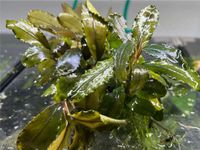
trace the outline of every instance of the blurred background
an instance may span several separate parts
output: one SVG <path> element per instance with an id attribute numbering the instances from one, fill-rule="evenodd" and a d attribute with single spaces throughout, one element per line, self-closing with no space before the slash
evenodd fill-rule
<path id="1" fill-rule="evenodd" d="M 17 20 L 21 18 L 25 19 L 29 10 L 34 9 L 39 9 L 47 11 L 57 16 L 61 11 L 61 3 L 66 2 L 73 6 L 75 1 L 69 0 L 0 0 L 0 150 L 16 150 L 15 141 L 18 133 L 31 118 L 45 107 L 50 104 L 49 98 L 41 98 L 40 96 L 45 87 L 34 87 L 34 79 L 37 75 L 34 69 L 24 69 L 19 62 L 21 54 L 28 48 L 28 45 L 18 41 L 11 32 L 11 31 L 5 28 L 6 19 L 12 19 Z M 130 0 L 127 4 L 127 0 L 90 0 L 99 12 L 104 16 L 106 16 L 108 9 L 112 8 L 113 12 L 121 13 L 127 20 L 128 26 L 130 27 L 137 13 L 142 9 L 148 5 L 156 5 L 160 12 L 160 23 L 153 37 L 152 42 L 160 43 L 160 42 L 172 45 L 182 50 L 186 57 L 190 59 L 191 63 L 198 64 L 200 59 L 200 0 Z M 200 121 L 199 117 L 200 113 L 200 94 L 193 91 L 187 91 L 186 94 L 179 96 L 179 97 L 171 95 L 168 101 L 165 105 L 172 115 L 170 120 L 167 115 L 163 123 L 172 128 L 181 137 L 185 136 L 180 145 L 181 149 L 186 150 L 200 150 Z M 177 149 L 180 147 L 172 147 L 168 149 Z M 78 2 L 83 2 L 83 0 L 78 0 Z"/>

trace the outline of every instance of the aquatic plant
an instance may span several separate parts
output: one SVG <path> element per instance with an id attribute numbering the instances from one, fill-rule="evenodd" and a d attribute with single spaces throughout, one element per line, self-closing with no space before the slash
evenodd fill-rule
<path id="1" fill-rule="evenodd" d="M 200 90 L 200 79 L 198 75 L 187 63 L 183 57 L 180 50 L 165 44 L 150 44 L 149 41 L 159 21 L 159 13 L 155 6 L 151 5 L 140 11 L 133 22 L 131 34 L 126 32 L 127 27 L 126 22 L 122 16 L 116 13 L 110 11 L 106 17 L 102 17 L 92 4 L 87 0 L 84 4 L 80 4 L 74 11 L 68 4 L 62 4 L 63 12 L 56 17 L 50 13 L 40 10 L 31 10 L 26 20 L 7 20 L 7 28 L 11 29 L 17 38 L 22 41 L 31 45 L 22 56 L 22 62 L 25 67 L 34 67 L 38 70 L 39 75 L 35 83 L 39 86 L 48 85 L 42 96 L 53 96 L 54 102 L 31 120 L 20 133 L 17 140 L 17 149 L 22 150 L 40 149 L 57 150 L 65 148 L 70 150 L 75 149 L 86 149 L 92 145 L 92 141 L 95 132 L 109 131 L 114 133 L 122 132 L 130 136 L 131 140 L 141 143 L 141 149 L 145 147 L 145 137 L 150 137 L 148 133 L 151 128 L 152 123 L 159 125 L 157 121 L 163 120 L 163 107 L 161 98 L 165 96 L 169 88 L 174 87 L 177 83 L 187 85 L 198 91 Z"/>

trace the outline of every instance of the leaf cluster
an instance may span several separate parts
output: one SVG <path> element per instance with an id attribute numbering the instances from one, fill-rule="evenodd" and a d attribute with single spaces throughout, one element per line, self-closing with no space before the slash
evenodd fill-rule
<path id="1" fill-rule="evenodd" d="M 57 17 L 47 12 L 39 10 L 31 10 L 28 14 L 27 20 L 7 20 L 7 27 L 13 31 L 16 38 L 31 45 L 22 56 L 22 63 L 27 67 L 36 67 L 40 75 L 36 81 L 36 85 L 41 86 L 48 83 L 49 88 L 45 90 L 42 96 L 46 96 L 53 95 L 54 100 L 54 104 L 49 106 L 35 117 L 23 130 L 18 136 L 17 147 L 22 150 L 29 149 L 40 149 L 59 150 L 65 148 L 70 150 L 77 149 L 86 149 L 92 136 L 95 131 L 110 130 L 121 125 L 129 124 L 129 117 L 137 114 L 160 121 L 163 119 L 163 110 L 162 99 L 166 94 L 169 88 L 177 83 L 186 84 L 198 91 L 200 90 L 200 79 L 197 73 L 190 68 L 179 50 L 164 44 L 148 44 L 159 21 L 159 13 L 155 6 L 151 5 L 146 7 L 139 12 L 134 21 L 132 27 L 132 33 L 125 33 L 127 27 L 126 22 L 122 16 L 118 14 L 110 12 L 107 17 L 102 17 L 92 4 L 87 0 L 84 4 L 80 4 L 75 11 L 67 4 L 62 4 L 63 11 Z"/>

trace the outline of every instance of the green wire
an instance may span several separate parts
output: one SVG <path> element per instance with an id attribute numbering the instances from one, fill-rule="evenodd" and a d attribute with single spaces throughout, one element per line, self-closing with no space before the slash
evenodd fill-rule
<path id="1" fill-rule="evenodd" d="M 73 5 L 72 9 L 73 8 L 74 9 L 76 9 L 76 8 L 78 4 L 78 0 L 74 0 Z"/>
<path id="2" fill-rule="evenodd" d="M 131 0 L 126 0 L 125 7 L 124 5 L 123 15 L 126 20 L 127 20 L 128 12 L 130 1 Z"/>
<path id="3" fill-rule="evenodd" d="M 128 17 L 128 11 L 130 3 L 130 0 L 126 0 L 126 1 L 123 12 L 123 16 L 127 21 Z M 132 31 L 133 30 L 129 28 L 125 28 L 125 32 L 127 33 L 131 33 Z"/>

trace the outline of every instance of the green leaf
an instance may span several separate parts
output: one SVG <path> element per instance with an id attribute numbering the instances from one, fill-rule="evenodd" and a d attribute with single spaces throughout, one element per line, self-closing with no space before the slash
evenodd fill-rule
<path id="1" fill-rule="evenodd" d="M 172 64 L 168 63 L 164 61 L 160 61 L 156 62 L 153 62 L 145 63 L 144 66 L 153 71 L 160 74 L 165 76 L 169 76 L 170 78 L 175 79 L 189 85 L 190 86 L 194 89 L 198 91 L 200 91 L 200 77 L 197 73 L 190 69 L 186 70 Z"/>
<path id="2" fill-rule="evenodd" d="M 137 47 L 141 48 L 141 49 L 146 46 L 151 38 L 154 31 L 158 23 L 159 17 L 159 13 L 155 6 L 151 5 L 144 8 L 144 9 L 140 11 L 138 15 L 136 17 L 132 27 L 133 31 L 133 34 L 132 34 L 134 42 L 137 43 Z"/>
<path id="3" fill-rule="evenodd" d="M 164 78 L 158 74 L 150 70 L 148 70 L 149 74 L 149 77 L 155 80 L 156 80 L 162 84 L 166 87 L 167 87 L 167 84 Z"/>
<path id="4" fill-rule="evenodd" d="M 55 140 L 56 141 L 51 142 L 53 143 L 48 147 L 48 150 L 63 150 L 63 148 L 67 146 L 68 139 L 67 139 L 69 135 L 67 135 L 67 127 L 65 127 Z"/>
<path id="5" fill-rule="evenodd" d="M 77 8 L 81 6 L 79 5 L 78 7 L 77 6 L 75 10 L 72 9 L 72 8 L 69 4 L 65 3 L 61 3 L 63 4 L 61 5 L 63 10 L 65 13 L 70 14 L 77 17 L 78 19 L 80 17 L 78 13 L 77 14 L 77 9 L 81 9 L 79 8 Z"/>
<path id="6" fill-rule="evenodd" d="M 74 72 L 79 66 L 80 65 L 81 57 L 81 53 L 79 49 L 68 49 L 64 54 L 64 55 L 59 58 L 58 59 L 56 66 L 56 69 L 60 76 L 61 75 L 67 75 Z"/>
<path id="7" fill-rule="evenodd" d="M 22 62 L 24 66 L 29 67 L 33 67 L 43 61 L 50 58 L 51 56 L 49 50 L 44 48 L 36 47 L 35 46 L 33 47 L 28 48 L 24 54 L 23 55 L 21 59 Z"/>
<path id="8" fill-rule="evenodd" d="M 142 89 L 136 93 L 137 96 L 144 99 L 148 99 L 159 98 L 164 97 L 166 95 L 167 91 L 166 87 L 162 83 L 157 80 L 151 78 L 145 82 Z"/>
<path id="9" fill-rule="evenodd" d="M 52 77 L 55 71 L 55 61 L 51 59 L 46 59 L 48 60 L 45 60 L 38 65 L 37 68 L 40 74 L 37 80 L 36 79 L 36 84 L 38 85 L 42 85 L 47 83 L 52 80 Z"/>
<path id="10" fill-rule="evenodd" d="M 43 33 L 39 31 L 39 29 L 35 27 L 29 22 L 25 20 L 18 21 L 12 20 L 7 20 L 6 25 L 7 28 L 12 29 L 12 30 L 17 38 L 22 41 L 26 43 L 37 46 L 44 47 L 48 49 L 50 48 L 49 44 L 46 38 Z"/>
<path id="11" fill-rule="evenodd" d="M 86 41 L 89 48 L 89 50 L 91 54 L 95 60 L 99 60 L 102 56 L 104 52 L 105 48 L 105 44 L 108 32 L 106 25 L 105 25 L 98 20 L 96 19 L 90 14 L 88 9 L 84 6 L 83 5 L 82 11 L 82 15 L 81 13 L 82 19 L 82 21 L 83 29 Z"/>
<path id="12" fill-rule="evenodd" d="M 131 56 L 132 56 L 134 52 L 134 48 L 132 43 L 131 41 L 127 41 L 127 42 L 121 45 L 116 51 L 114 58 L 114 65 L 115 75 L 118 80 L 123 83 L 125 83 L 127 79 L 128 75 L 130 72 L 130 65 L 129 65 L 131 60 Z"/>
<path id="13" fill-rule="evenodd" d="M 157 98 L 146 100 L 148 99 L 144 99 L 136 97 L 130 102 L 129 103 L 128 105 L 129 107 L 132 111 L 142 115 L 148 116 L 152 116 L 153 117 L 157 120 L 161 121 L 163 118 L 163 106 L 159 101 Z"/>
<path id="14" fill-rule="evenodd" d="M 119 87 L 114 89 L 113 90 L 113 91 L 109 93 L 106 93 L 102 99 L 101 101 L 102 101 L 100 105 L 100 112 L 108 116 L 113 117 L 119 117 L 124 106 L 125 95 L 125 91 L 123 87 Z"/>
<path id="15" fill-rule="evenodd" d="M 155 58 L 159 60 L 164 60 L 174 64 L 178 64 L 180 61 L 182 57 L 181 52 L 181 51 L 173 47 L 169 46 L 165 44 L 152 44 L 147 46 L 143 49 L 148 55 L 155 57 L 153 58 Z"/>
<path id="16" fill-rule="evenodd" d="M 47 31 L 54 33 L 56 33 L 57 30 L 62 28 L 62 27 L 59 23 L 56 17 L 53 15 L 45 11 L 39 10 L 30 10 L 28 14 L 28 17 L 27 17 L 30 22 L 35 26 Z"/>
<path id="17" fill-rule="evenodd" d="M 56 88 L 55 84 L 53 84 L 45 90 L 42 95 L 42 97 L 45 97 L 55 94 L 57 89 Z"/>
<path id="18" fill-rule="evenodd" d="M 113 15 L 109 15 L 108 20 L 109 20 L 109 24 L 112 28 L 114 33 L 116 33 L 118 36 L 123 42 L 123 43 L 127 41 L 127 40 L 131 40 L 131 37 L 129 33 L 128 35 L 125 31 L 125 30 L 127 27 L 126 20 L 121 16 L 117 14 L 111 14 Z"/>
<path id="19" fill-rule="evenodd" d="M 66 148 L 70 150 L 72 150 L 74 146 L 75 147 L 77 147 L 73 145 L 77 145 L 81 144 L 78 142 L 82 142 L 79 136 L 80 132 L 79 134 L 75 126 L 71 125 L 72 124 L 67 124 L 66 126 L 58 136 L 52 143 L 48 148 L 48 150 L 62 150 Z"/>
<path id="20" fill-rule="evenodd" d="M 58 20 L 62 26 L 66 28 L 75 33 L 82 34 L 82 28 L 81 19 L 76 15 L 75 15 L 68 13 L 60 13 L 58 17 Z"/>
<path id="21" fill-rule="evenodd" d="M 92 4 L 89 0 L 86 0 L 86 6 L 90 13 L 92 13 L 98 16 L 100 16 L 100 14 Z"/>
<path id="22" fill-rule="evenodd" d="M 121 120 L 115 119 L 99 114 L 99 112 L 93 110 L 89 110 L 87 111 L 83 111 L 77 112 L 73 114 L 70 114 L 67 116 L 71 117 L 71 121 L 75 123 L 80 124 L 92 129 L 96 129 L 102 127 L 104 127 L 112 125 L 116 125 L 116 126 L 120 125 L 124 125 L 126 124 L 126 120 Z"/>
<path id="23" fill-rule="evenodd" d="M 48 107 L 40 113 L 35 117 L 34 117 L 32 121 L 28 123 L 24 129 L 22 130 L 17 139 L 17 148 L 20 150 L 32 150 L 39 149 L 44 150 L 42 149 L 47 149 L 50 144 L 56 139 L 58 133 L 59 135 L 65 125 L 65 119 L 64 121 L 63 111 L 60 105 L 61 104 L 55 104 Z"/>
<path id="24" fill-rule="evenodd" d="M 72 88 L 75 84 L 77 80 L 77 78 L 75 77 L 60 77 L 57 81 L 55 86 L 56 90 L 54 97 L 55 102 L 59 102 L 64 100 L 67 99 L 67 94 Z"/>
<path id="25" fill-rule="evenodd" d="M 108 46 L 108 52 L 109 52 L 113 49 L 118 49 L 122 44 L 122 42 L 119 38 L 117 34 L 118 33 L 112 33 L 108 35 L 107 40 L 108 43 L 106 44 L 110 44 Z"/>
<path id="26" fill-rule="evenodd" d="M 129 93 L 132 95 L 133 95 L 141 89 L 142 89 L 146 82 L 149 78 L 149 74 L 147 70 L 144 68 L 140 66 L 135 66 L 132 70 L 131 76 L 131 80 L 129 81 L 130 83 Z"/>
<path id="27" fill-rule="evenodd" d="M 99 87 L 109 81 L 109 79 L 113 77 L 113 60 L 111 59 L 106 59 L 108 60 L 100 61 L 98 62 L 96 66 L 86 72 L 81 76 L 80 81 L 76 83 L 72 90 L 68 93 L 68 97 L 73 98 L 79 99 L 78 100 L 78 101 L 83 98 L 89 94 L 93 92 Z"/>

